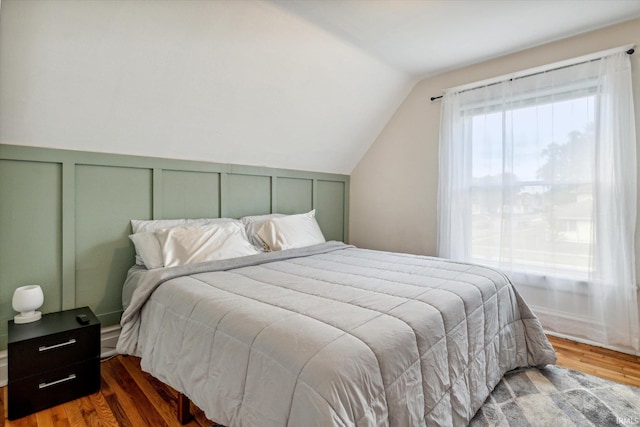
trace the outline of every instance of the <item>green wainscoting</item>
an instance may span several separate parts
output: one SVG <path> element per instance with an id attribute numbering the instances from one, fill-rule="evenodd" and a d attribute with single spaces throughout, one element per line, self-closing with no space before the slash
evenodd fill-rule
<path id="1" fill-rule="evenodd" d="M 227 191 L 225 197 L 228 202 L 223 210 L 221 216 L 235 218 L 247 215 L 258 215 L 262 213 L 276 212 L 272 208 L 272 182 L 273 180 L 271 176 L 260 176 L 236 173 L 227 175 L 226 182 Z"/>
<path id="2" fill-rule="evenodd" d="M 187 218 L 197 218 L 211 216 L 212 212 L 218 214 L 220 210 L 220 173 L 208 172 L 197 172 L 166 170 L 162 171 L 161 202 L 163 217 L 168 219 Z"/>
<path id="3" fill-rule="evenodd" d="M 279 178 L 276 191 L 276 195 L 278 202 L 278 212 L 286 214 L 290 214 L 298 212 L 307 212 L 311 210 L 314 205 L 313 200 L 313 186 L 314 180 L 310 179 L 288 178 Z"/>
<path id="4" fill-rule="evenodd" d="M 328 240 L 346 240 L 348 223 L 349 176 L 343 175 L 214 163 L 40 148 L 0 144 L 0 351 L 6 348 L 7 321 L 14 316 L 11 300 L 15 287 L 33 283 L 41 284 L 45 295 L 43 313 L 89 305 L 105 326 L 118 324 L 121 313 L 121 289 L 127 270 L 134 264 L 134 249 L 129 239 L 131 219 L 234 217 L 278 212 L 292 214 L 316 209 L 318 222 Z"/>
<path id="5" fill-rule="evenodd" d="M 327 240 L 333 240 L 346 241 L 348 234 L 344 226 L 345 221 L 344 219 L 347 212 L 347 203 L 343 201 L 348 198 L 348 182 L 344 182 L 332 180 L 326 180 L 317 180 L 315 205 L 317 206 L 317 221 L 324 235 Z"/>

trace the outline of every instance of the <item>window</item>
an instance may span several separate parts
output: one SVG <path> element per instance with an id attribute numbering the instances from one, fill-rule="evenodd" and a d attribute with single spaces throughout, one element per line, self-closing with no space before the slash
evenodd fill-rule
<path id="1" fill-rule="evenodd" d="M 471 148 L 471 261 L 499 267 L 501 258 L 510 257 L 511 269 L 523 272 L 546 274 L 553 272 L 556 276 L 587 279 L 592 267 L 592 213 L 594 185 L 595 95 L 576 94 L 572 98 L 561 92 L 564 98 L 556 102 L 546 99 L 539 104 L 535 98 L 521 106 L 503 111 L 480 112 L 470 116 Z M 507 161 L 503 133 L 509 131 L 514 142 Z"/>
<path id="2" fill-rule="evenodd" d="M 532 305 L 543 325 L 549 330 L 615 347 L 624 351 L 640 352 L 634 243 L 636 216 L 636 143 L 630 61 L 625 51 L 617 50 L 559 67 L 550 66 L 546 71 L 469 88 L 447 90 L 443 98 L 439 148 L 438 239 L 439 256 L 496 267 L 507 273 L 516 286 Z"/>

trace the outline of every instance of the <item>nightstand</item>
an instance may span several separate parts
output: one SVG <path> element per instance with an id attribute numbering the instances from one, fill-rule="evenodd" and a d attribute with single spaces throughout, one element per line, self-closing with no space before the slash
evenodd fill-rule
<path id="1" fill-rule="evenodd" d="M 12 420 L 85 395 L 97 392 L 100 388 L 100 323 L 89 307 L 86 307 L 43 315 L 41 320 L 25 324 L 15 324 L 10 320 L 8 325 L 8 419 Z M 85 314 L 89 322 L 83 325 L 75 317 L 80 314 Z"/>

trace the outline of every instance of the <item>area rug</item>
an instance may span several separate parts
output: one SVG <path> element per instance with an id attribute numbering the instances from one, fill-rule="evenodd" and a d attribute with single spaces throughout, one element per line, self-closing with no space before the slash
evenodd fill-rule
<path id="1" fill-rule="evenodd" d="M 620 426 L 640 426 L 640 388 L 628 386 L 557 366 L 548 366 L 541 369 L 530 368 L 507 373 L 487 399 L 470 423 L 470 427 L 542 427 L 587 426 L 591 427 Z"/>

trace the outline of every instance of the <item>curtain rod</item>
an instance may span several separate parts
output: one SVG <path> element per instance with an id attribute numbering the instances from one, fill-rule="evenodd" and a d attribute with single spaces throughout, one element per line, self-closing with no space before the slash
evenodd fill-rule
<path id="1" fill-rule="evenodd" d="M 603 57 L 621 50 L 626 50 L 627 54 L 631 55 L 636 51 L 632 45 L 620 48 L 616 48 L 594 54 L 587 55 L 583 57 L 575 58 L 572 60 L 563 61 L 549 65 L 553 68 L 545 68 L 549 66 L 538 67 L 519 72 L 466 85 L 460 86 L 462 92 L 484 86 L 488 86 L 500 83 L 504 81 L 513 80 L 538 74 L 548 71 L 556 70 L 592 61 Z M 434 101 L 443 98 L 443 95 L 430 97 L 430 101 Z M 576 60 L 579 62 L 571 62 Z M 451 90 L 456 88 L 451 88 Z"/>

